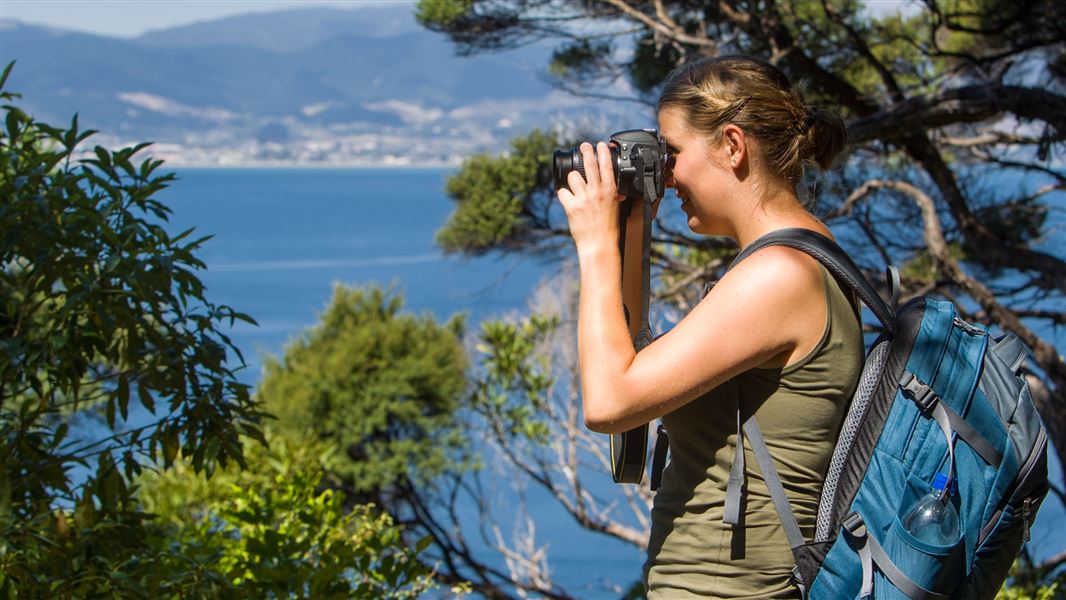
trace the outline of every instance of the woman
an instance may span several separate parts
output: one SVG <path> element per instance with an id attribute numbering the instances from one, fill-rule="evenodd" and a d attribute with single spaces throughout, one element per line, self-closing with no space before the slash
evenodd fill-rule
<path id="1" fill-rule="evenodd" d="M 799 251 L 783 247 L 765 247 L 731 269 L 680 323 L 636 355 L 625 325 L 619 284 L 618 203 L 609 151 L 603 143 L 581 145 L 587 181 L 574 171 L 557 195 L 566 212 L 579 259 L 581 287 L 578 336 L 585 422 L 595 432 L 618 433 L 661 416 L 670 435 L 672 456 L 655 499 L 645 575 L 649 598 L 797 598 L 789 576 L 794 560 L 754 458 L 748 448 L 743 517 L 736 528 L 722 522 L 726 488 L 735 450 L 738 407 L 743 419 L 753 414 L 765 437 L 797 519 L 808 539 L 812 537 L 818 496 L 843 414 L 860 374 L 863 348 L 857 311 L 850 298 L 816 260 Z M 801 227 L 829 236 L 827 228 L 801 205 L 796 192 L 804 164 L 828 167 L 846 142 L 841 120 L 806 106 L 785 75 L 770 63 L 746 57 L 722 57 L 685 64 L 668 77 L 659 102 L 659 128 L 668 152 L 666 184 L 675 189 L 692 232 L 731 237 L 742 247 L 777 229 Z"/>

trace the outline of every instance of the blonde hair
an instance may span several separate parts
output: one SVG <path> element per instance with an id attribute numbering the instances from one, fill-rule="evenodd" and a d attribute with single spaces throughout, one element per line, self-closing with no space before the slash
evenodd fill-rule
<path id="1" fill-rule="evenodd" d="M 755 139 L 768 166 L 794 186 L 800 182 L 804 165 L 814 165 L 827 170 L 846 145 L 847 135 L 843 121 L 833 113 L 807 106 L 800 91 L 780 69 L 765 61 L 747 56 L 726 56 L 697 60 L 680 66 L 667 78 L 658 102 L 659 111 L 668 107 L 681 109 L 688 125 L 693 131 L 717 142 L 725 125 L 735 124 Z"/>

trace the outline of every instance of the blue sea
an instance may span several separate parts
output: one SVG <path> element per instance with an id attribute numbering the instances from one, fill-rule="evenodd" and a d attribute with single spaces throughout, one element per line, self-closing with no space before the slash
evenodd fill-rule
<path id="1" fill-rule="evenodd" d="M 263 357 L 282 354 L 286 343 L 314 323 L 331 298 L 333 285 L 390 284 L 403 293 L 407 310 L 444 320 L 456 312 L 466 312 L 470 328 L 483 319 L 525 310 L 528 294 L 557 267 L 531 258 L 490 256 L 473 259 L 445 255 L 434 245 L 434 236 L 454 207 L 443 191 L 449 169 L 180 169 L 172 187 L 159 195 L 174 211 L 171 221 L 174 231 L 195 227 L 198 233 L 214 235 L 198 255 L 209 266 L 201 275 L 211 301 L 230 306 L 255 318 L 259 326 L 238 324 L 230 333 L 248 363 L 239 376 L 253 386 L 259 378 Z M 617 598 L 622 594 L 607 591 L 598 583 L 607 580 L 626 587 L 638 579 L 643 558 L 638 550 L 605 536 L 584 531 L 547 496 L 531 486 L 525 498 L 536 521 L 538 543 L 545 544 L 556 582 L 581 598 Z M 1049 496 L 1033 528 L 1033 555 L 1038 560 L 1066 549 L 1066 517 L 1058 500 Z M 503 562 L 475 540 L 480 552 L 498 566 Z M 500 523 L 504 535 L 511 533 L 515 523 Z M 1060 472 L 1057 464 L 1051 464 L 1053 474 Z"/>
<path id="2" fill-rule="evenodd" d="M 450 170 L 436 169 L 178 169 L 178 180 L 159 196 L 173 211 L 170 228 L 177 232 L 193 226 L 200 235 L 213 235 L 198 255 L 208 266 L 200 275 L 209 300 L 251 315 L 259 326 L 237 324 L 229 334 L 248 362 L 239 377 L 253 386 L 259 379 L 264 356 L 282 356 L 286 343 L 315 323 L 329 302 L 334 285 L 384 284 L 404 293 L 406 311 L 431 314 L 441 321 L 460 311 L 467 315 L 470 330 L 481 320 L 525 311 L 527 299 L 537 284 L 558 266 L 531 258 L 490 256 L 473 259 L 445 255 L 434 245 L 434 235 L 455 207 L 442 190 Z M 618 598 L 621 594 L 604 590 L 603 580 L 627 587 L 639 578 L 643 556 L 639 550 L 608 537 L 583 530 L 545 494 L 531 485 L 524 493 L 529 512 L 536 522 L 537 543 L 546 545 L 556 582 L 581 598 Z M 497 481 L 494 499 L 505 517 L 499 528 L 506 537 L 513 533 L 516 498 L 509 481 Z M 471 543 L 489 562 L 506 571 L 503 560 L 485 546 L 476 531 L 479 516 L 471 508 L 465 516 Z"/>
<path id="3" fill-rule="evenodd" d="M 434 245 L 434 236 L 454 207 L 442 191 L 448 171 L 436 169 L 335 170 L 331 169 L 180 169 L 177 181 L 159 196 L 175 211 L 170 220 L 174 231 L 194 226 L 200 235 L 213 235 L 199 255 L 209 268 L 201 274 L 210 300 L 254 316 L 259 326 L 239 326 L 232 335 L 250 365 L 241 376 L 251 384 L 258 379 L 261 357 L 282 352 L 285 341 L 313 324 L 330 299 L 334 284 L 360 285 L 370 283 L 394 286 L 406 298 L 406 309 L 418 313 L 428 312 L 443 321 L 456 312 L 469 313 L 472 322 L 523 307 L 527 294 L 547 272 L 546 266 L 531 259 L 491 257 L 472 259 L 445 255 Z"/>

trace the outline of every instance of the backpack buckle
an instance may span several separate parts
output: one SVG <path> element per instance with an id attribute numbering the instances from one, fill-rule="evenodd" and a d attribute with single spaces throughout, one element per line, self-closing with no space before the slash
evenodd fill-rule
<path id="1" fill-rule="evenodd" d="M 855 538 L 863 538 L 866 534 L 865 523 L 861 515 L 857 512 L 850 512 L 841 522 L 841 524 L 846 533 Z"/>
<path id="2" fill-rule="evenodd" d="M 915 403 L 923 414 L 928 415 L 931 413 L 940 399 L 934 390 L 911 373 L 905 371 L 898 383 L 902 389 Z"/>

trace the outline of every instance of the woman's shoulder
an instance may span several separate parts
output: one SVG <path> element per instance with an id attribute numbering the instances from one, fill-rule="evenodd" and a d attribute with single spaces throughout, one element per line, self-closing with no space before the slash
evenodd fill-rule
<path id="1" fill-rule="evenodd" d="M 720 283 L 748 293 L 755 294 L 776 290 L 781 291 L 787 290 L 797 293 L 809 292 L 820 296 L 824 291 L 824 278 L 821 266 L 817 260 L 800 250 L 783 246 L 770 246 L 758 250 L 730 269 L 723 277 Z"/>

